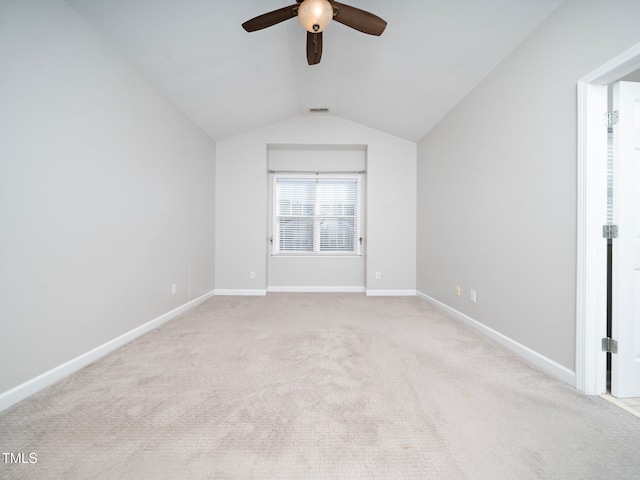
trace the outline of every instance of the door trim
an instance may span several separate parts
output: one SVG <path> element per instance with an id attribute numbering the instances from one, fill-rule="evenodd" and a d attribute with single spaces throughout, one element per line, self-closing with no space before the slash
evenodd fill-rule
<path id="1" fill-rule="evenodd" d="M 576 306 L 576 389 L 588 395 L 598 395 L 606 392 L 606 359 L 600 348 L 600 339 L 606 335 L 606 242 L 602 237 L 601 230 L 606 221 L 606 131 L 603 116 L 607 110 L 607 85 L 640 68 L 640 43 L 578 80 L 577 87 L 577 265 Z"/>

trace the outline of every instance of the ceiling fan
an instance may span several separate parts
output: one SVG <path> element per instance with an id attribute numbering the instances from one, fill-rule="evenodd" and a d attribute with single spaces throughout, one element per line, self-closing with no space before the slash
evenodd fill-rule
<path id="1" fill-rule="evenodd" d="M 266 28 L 297 16 L 300 21 L 307 31 L 307 56 L 308 64 L 312 65 L 320 63 L 322 52 L 322 33 L 332 20 L 336 21 L 361 32 L 372 35 L 380 36 L 386 28 L 387 22 L 381 18 L 369 12 L 331 0 L 297 0 L 296 4 L 278 9 L 258 16 L 243 23 L 242 27 L 248 32 L 252 32 Z"/>

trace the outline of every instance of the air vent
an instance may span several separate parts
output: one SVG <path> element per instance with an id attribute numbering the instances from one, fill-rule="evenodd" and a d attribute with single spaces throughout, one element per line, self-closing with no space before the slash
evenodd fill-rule
<path id="1" fill-rule="evenodd" d="M 309 108 L 309 113 L 329 113 L 329 108 L 324 107 L 322 108 Z"/>

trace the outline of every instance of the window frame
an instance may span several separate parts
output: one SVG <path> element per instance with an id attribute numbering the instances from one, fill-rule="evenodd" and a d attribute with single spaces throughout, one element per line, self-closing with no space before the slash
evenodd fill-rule
<path id="1" fill-rule="evenodd" d="M 354 257 L 362 257 L 362 227 L 363 221 L 362 217 L 363 207 L 362 189 L 363 175 L 359 173 L 331 173 L 313 172 L 311 173 L 273 173 L 271 201 L 271 222 L 272 236 L 271 255 L 275 257 Z M 284 179 L 311 180 L 315 182 L 323 179 L 356 180 L 356 197 L 355 220 L 356 233 L 355 238 L 355 251 L 319 251 L 319 233 L 315 231 L 318 220 L 323 215 L 319 215 L 317 198 L 314 199 L 314 213 L 312 217 L 314 232 L 313 237 L 314 251 L 279 251 L 279 234 L 277 208 L 278 181 Z"/>

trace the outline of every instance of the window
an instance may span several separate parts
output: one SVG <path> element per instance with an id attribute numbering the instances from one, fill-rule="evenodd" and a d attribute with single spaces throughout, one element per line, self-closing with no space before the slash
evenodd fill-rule
<path id="1" fill-rule="evenodd" d="M 350 255 L 360 255 L 360 176 L 344 174 L 338 175 L 318 174 L 311 177 L 307 175 L 274 175 L 274 227 L 273 254 Z"/>

